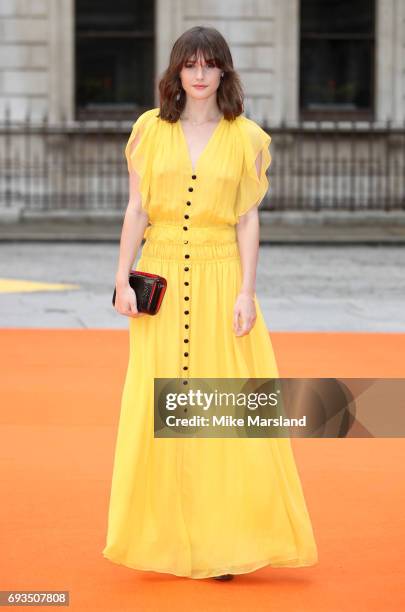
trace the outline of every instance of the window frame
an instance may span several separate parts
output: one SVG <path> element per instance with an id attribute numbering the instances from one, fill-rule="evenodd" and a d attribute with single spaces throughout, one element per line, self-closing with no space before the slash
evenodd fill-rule
<path id="1" fill-rule="evenodd" d="M 370 121 L 374 120 L 376 111 L 376 79 L 375 75 L 377 67 L 376 52 L 377 24 L 377 1 L 373 0 L 372 29 L 369 33 L 343 32 L 303 32 L 301 14 L 303 0 L 299 1 L 299 39 L 298 43 L 299 49 L 298 76 L 298 110 L 300 119 L 304 121 L 309 120 L 339 120 Z M 307 109 L 302 107 L 302 97 L 301 88 L 302 70 L 301 55 L 302 45 L 304 40 L 315 40 L 313 39 L 328 40 L 369 40 L 371 43 L 370 82 L 370 95 L 371 101 L 369 109 L 347 110 L 343 108 L 325 109 Z"/>
<path id="2" fill-rule="evenodd" d="M 111 28 L 101 29 L 96 29 L 88 28 L 79 30 L 77 26 L 77 5 L 75 1 L 74 6 L 74 58 L 75 74 L 73 98 L 74 98 L 74 115 L 77 120 L 92 120 L 96 119 L 101 120 L 129 120 L 145 111 L 154 104 L 152 100 L 143 105 L 127 103 L 113 103 L 88 108 L 79 105 L 77 98 L 77 94 L 78 82 L 77 78 L 78 50 L 78 41 L 88 39 L 100 39 L 105 45 L 105 40 L 112 38 L 116 39 L 121 38 L 136 40 L 149 39 L 152 41 L 153 53 L 152 63 L 155 67 L 156 52 L 155 47 L 155 28 L 151 29 L 138 29 L 118 30 Z M 153 25 L 155 22 L 155 16 L 156 4 L 153 2 Z M 154 82 L 154 69 L 150 79 Z"/>

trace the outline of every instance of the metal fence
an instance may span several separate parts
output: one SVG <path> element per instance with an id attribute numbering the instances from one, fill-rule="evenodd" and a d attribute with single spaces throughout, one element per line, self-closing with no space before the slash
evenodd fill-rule
<path id="1" fill-rule="evenodd" d="M 271 127 L 260 123 L 272 138 L 270 149 L 272 161 L 268 174 L 270 187 L 261 209 L 270 211 L 343 210 L 405 210 L 405 124 L 336 122 L 305 122 Z M 65 210 L 72 211 L 121 211 L 126 207 L 128 196 L 128 176 L 123 149 L 131 129 L 131 121 L 82 121 L 50 123 L 46 117 L 40 122 L 29 120 L 17 122 L 6 119 L 0 122 L 0 209 L 37 212 Z"/>

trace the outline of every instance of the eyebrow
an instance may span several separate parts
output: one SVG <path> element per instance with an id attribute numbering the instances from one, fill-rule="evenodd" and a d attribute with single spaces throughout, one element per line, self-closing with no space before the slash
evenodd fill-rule
<path id="1" fill-rule="evenodd" d="M 205 59 L 206 63 L 215 62 L 215 59 L 214 58 L 210 58 L 206 60 Z M 196 59 L 187 59 L 186 62 L 190 62 L 195 63 L 196 61 Z"/>

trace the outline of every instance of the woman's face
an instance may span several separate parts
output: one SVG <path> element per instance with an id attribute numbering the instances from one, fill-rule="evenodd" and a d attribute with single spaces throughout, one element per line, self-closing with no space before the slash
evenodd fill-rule
<path id="1" fill-rule="evenodd" d="M 213 61 L 206 62 L 203 55 L 199 53 L 198 57 L 194 56 L 190 57 L 185 63 L 180 73 L 180 77 L 182 84 L 187 96 L 199 99 L 203 99 L 207 98 L 215 93 L 220 83 L 221 75 L 221 69 L 215 66 Z M 201 88 L 196 86 L 201 84 Z"/>

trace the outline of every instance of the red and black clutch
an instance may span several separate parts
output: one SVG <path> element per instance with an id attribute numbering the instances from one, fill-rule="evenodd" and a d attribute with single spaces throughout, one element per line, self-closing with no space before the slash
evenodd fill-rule
<path id="1" fill-rule="evenodd" d="M 159 310 L 167 287 L 167 282 L 165 278 L 156 274 L 133 270 L 131 270 L 129 274 L 129 284 L 135 292 L 138 311 L 146 313 L 154 316 Z M 116 289 L 114 289 L 112 304 L 115 305 Z"/>

